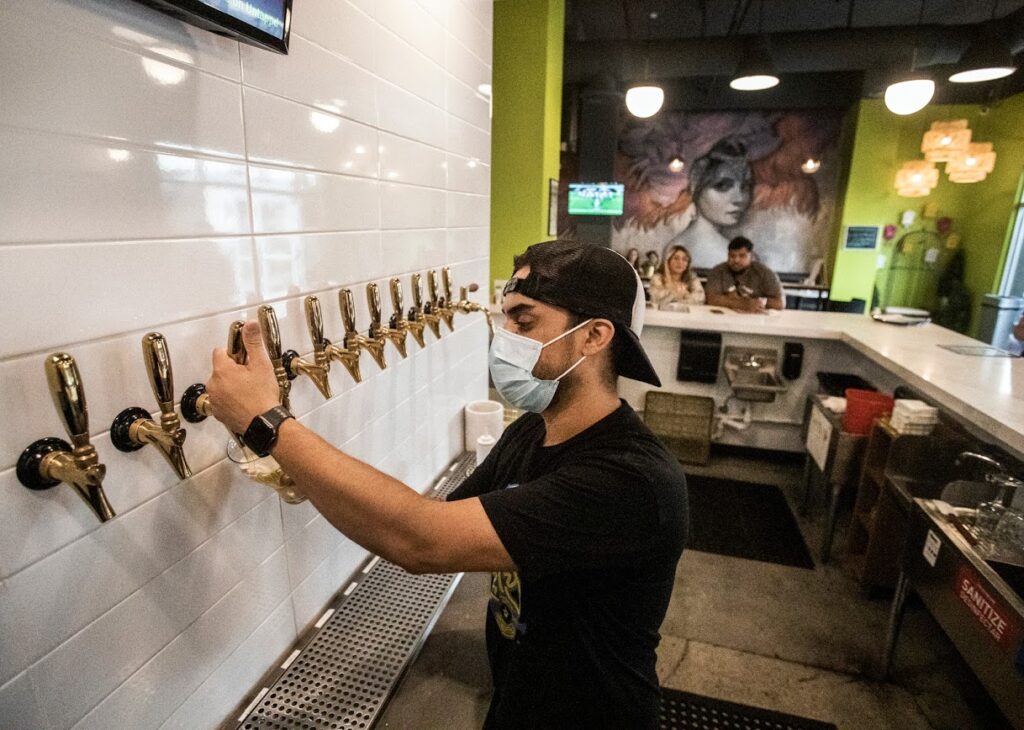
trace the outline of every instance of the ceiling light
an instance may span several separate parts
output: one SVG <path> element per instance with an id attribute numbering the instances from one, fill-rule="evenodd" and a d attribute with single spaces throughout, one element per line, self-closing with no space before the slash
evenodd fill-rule
<path id="1" fill-rule="evenodd" d="M 680 173 L 684 168 L 684 161 L 677 156 L 672 159 L 668 164 L 669 170 L 674 173 Z"/>
<path id="2" fill-rule="evenodd" d="M 1005 42 L 990 33 L 972 42 L 965 52 L 957 66 L 957 71 L 948 78 L 953 83 L 975 83 L 993 80 L 1005 77 L 1015 72 L 1017 68 L 1010 51 Z"/>
<path id="3" fill-rule="evenodd" d="M 814 158 L 808 158 L 800 165 L 801 171 L 807 174 L 814 174 L 821 168 L 821 160 Z"/>
<path id="4" fill-rule="evenodd" d="M 992 143 L 973 143 L 968 145 L 966 150 L 952 157 L 946 164 L 946 172 L 952 182 L 976 182 L 984 179 L 988 173 L 993 171 L 996 158 Z"/>
<path id="5" fill-rule="evenodd" d="M 922 109 L 931 101 L 935 91 L 935 82 L 929 78 L 918 77 L 897 82 L 889 85 L 886 90 L 884 96 L 885 105 L 892 112 L 898 115 L 907 115 L 912 114 Z"/>
<path id="6" fill-rule="evenodd" d="M 661 87 L 653 85 L 639 85 L 631 88 L 627 91 L 625 99 L 627 108 L 635 117 L 644 118 L 651 117 L 659 111 L 664 101 L 664 92 Z"/>
<path id="7" fill-rule="evenodd" d="M 956 120 L 945 120 L 933 122 L 929 130 L 924 134 L 921 145 L 921 150 L 927 160 L 938 162 L 947 162 L 956 155 L 966 150 L 970 142 L 972 133 L 965 118 Z"/>
<path id="8" fill-rule="evenodd" d="M 766 48 L 759 44 L 746 52 L 730 84 L 731 88 L 742 91 L 755 91 L 768 89 L 778 85 L 780 81 L 774 70 L 773 64 Z"/>
<path id="9" fill-rule="evenodd" d="M 938 184 L 938 169 L 933 162 L 925 160 L 912 160 L 904 163 L 898 171 L 895 180 L 895 185 L 898 195 L 905 197 L 923 197 L 929 194 Z"/>

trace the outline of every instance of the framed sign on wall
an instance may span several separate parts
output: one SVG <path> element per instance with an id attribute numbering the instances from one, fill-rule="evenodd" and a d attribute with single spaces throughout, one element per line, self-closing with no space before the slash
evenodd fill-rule
<path id="1" fill-rule="evenodd" d="M 844 249 L 857 250 L 873 250 L 877 248 L 880 229 L 878 226 L 847 226 L 845 230 L 844 239 Z"/>

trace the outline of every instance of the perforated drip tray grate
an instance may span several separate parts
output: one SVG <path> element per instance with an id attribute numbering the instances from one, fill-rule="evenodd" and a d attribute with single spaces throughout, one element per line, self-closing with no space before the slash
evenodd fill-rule
<path id="1" fill-rule="evenodd" d="M 837 730 L 834 724 L 735 703 L 662 687 L 658 730 Z"/>
<path id="2" fill-rule="evenodd" d="M 241 716 L 221 725 L 243 729 L 353 730 L 370 728 L 413 659 L 455 588 L 461 575 L 412 575 L 386 561 L 374 557 L 329 608 L 284 664 L 261 684 L 262 688 Z M 470 453 L 457 460 L 435 485 L 431 497 L 444 498 L 470 474 L 476 459 Z"/>

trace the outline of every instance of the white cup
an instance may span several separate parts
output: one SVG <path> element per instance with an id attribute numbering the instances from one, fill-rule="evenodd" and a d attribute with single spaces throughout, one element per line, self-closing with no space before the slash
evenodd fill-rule
<path id="1" fill-rule="evenodd" d="M 465 445 L 467 450 L 474 448 L 479 436 L 488 435 L 497 440 L 500 436 L 504 427 L 504 406 L 497 401 L 483 400 L 468 403 L 465 409 Z"/>
<path id="2" fill-rule="evenodd" d="M 476 464 L 479 465 L 484 461 L 492 449 L 496 442 L 496 439 L 490 435 L 484 434 L 477 439 L 475 447 L 476 451 Z"/>

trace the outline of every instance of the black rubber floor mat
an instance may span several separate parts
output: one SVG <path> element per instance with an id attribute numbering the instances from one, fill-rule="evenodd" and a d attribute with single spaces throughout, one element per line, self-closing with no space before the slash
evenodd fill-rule
<path id="1" fill-rule="evenodd" d="M 837 730 L 833 724 L 711 698 L 671 689 L 662 688 L 659 721 L 659 730 Z"/>
<path id="2" fill-rule="evenodd" d="M 687 476 L 690 511 L 690 530 L 689 549 L 810 569 L 814 569 L 814 562 L 807 549 L 795 519 L 781 491 L 776 486 L 699 476 Z"/>

